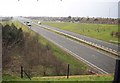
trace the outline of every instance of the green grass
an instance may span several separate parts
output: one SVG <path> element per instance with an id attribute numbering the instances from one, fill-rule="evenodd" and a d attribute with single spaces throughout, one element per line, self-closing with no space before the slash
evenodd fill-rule
<path id="1" fill-rule="evenodd" d="M 49 77 L 51 78 L 47 77 L 42 78 L 38 77 L 39 78 L 35 77 L 34 76 L 33 80 L 43 80 L 48 81 L 46 80 L 51 81 L 112 81 L 113 79 L 113 75 L 100 75 L 102 76 L 98 75 L 99 76 L 95 75 L 85 75 L 83 76 L 72 76 L 68 79 L 66 79 L 66 76 L 62 77 Z"/>
<path id="2" fill-rule="evenodd" d="M 66 30 L 80 34 L 91 37 L 102 40 L 109 42 L 113 41 L 115 44 L 116 40 L 118 44 L 118 38 L 114 37 L 113 37 L 110 35 L 112 31 L 113 31 L 117 32 L 118 30 L 118 25 L 106 24 L 94 24 L 80 23 L 76 23 L 62 22 L 41 22 L 44 24 L 59 28 L 65 30 Z M 98 28 L 99 31 L 97 31 Z"/>
<path id="3" fill-rule="evenodd" d="M 45 81 L 47 82 L 50 81 L 50 83 L 63 81 L 66 82 L 72 81 L 76 82 L 81 81 L 94 81 L 99 82 L 103 81 L 105 83 L 108 81 L 113 81 L 113 75 L 88 75 L 74 76 L 70 76 L 67 80 L 66 76 L 62 76 L 50 77 L 36 77 L 30 78 L 33 80 L 30 81 L 30 80 L 26 78 L 22 79 L 19 77 L 11 76 L 7 75 L 9 76 L 4 76 L 3 78 L 4 80 L 2 81 L 15 81 L 22 82 L 23 81 L 28 82 L 34 81 L 38 82 L 36 81 L 40 82 Z M 8 79 L 5 79 L 6 78 Z"/>

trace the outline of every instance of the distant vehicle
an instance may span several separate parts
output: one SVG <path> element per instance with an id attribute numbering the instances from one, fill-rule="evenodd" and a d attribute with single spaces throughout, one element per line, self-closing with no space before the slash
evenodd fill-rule
<path id="1" fill-rule="evenodd" d="M 30 22 L 29 24 L 28 22 L 27 26 L 31 26 Z"/>
<path id="2" fill-rule="evenodd" d="M 26 24 L 27 26 L 31 26 L 30 22 L 26 22 Z"/>
<path id="3" fill-rule="evenodd" d="M 38 23 L 39 24 L 41 25 L 41 22 L 39 20 Z"/>

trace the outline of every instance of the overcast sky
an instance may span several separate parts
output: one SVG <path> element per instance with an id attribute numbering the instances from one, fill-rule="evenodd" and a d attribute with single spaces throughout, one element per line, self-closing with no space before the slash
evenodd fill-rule
<path id="1" fill-rule="evenodd" d="M 88 17 L 86 16 L 93 17 L 112 17 L 117 18 L 118 16 L 118 1 L 120 0 L 61 0 L 63 1 L 59 0 L 42 0 L 36 1 L 38 0 L 19 0 L 21 1 L 15 0 L 0 0 L 0 16 L 47 16 L 60 17 L 67 16 L 84 17 Z"/>

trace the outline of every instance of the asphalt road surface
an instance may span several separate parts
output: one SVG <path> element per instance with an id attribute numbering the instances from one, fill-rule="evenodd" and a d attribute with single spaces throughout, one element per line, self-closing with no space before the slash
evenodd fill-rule
<path id="1" fill-rule="evenodd" d="M 40 27 L 41 26 L 37 26 L 33 24 L 31 25 L 33 26 L 29 27 L 29 28 L 36 32 L 48 40 L 52 42 L 61 48 L 70 53 L 72 54 L 70 55 L 72 55 L 86 63 L 91 66 L 95 68 L 97 68 L 97 70 L 103 73 L 114 73 L 115 65 L 115 63 L 116 59 L 108 56 L 106 54 L 99 52 L 94 49 L 92 49 L 88 46 L 86 46 L 73 40 L 67 38 L 63 36 L 59 35 L 55 33 Z M 23 24 L 25 20 L 26 21 L 25 19 L 21 19 L 23 20 L 20 20 Z"/>

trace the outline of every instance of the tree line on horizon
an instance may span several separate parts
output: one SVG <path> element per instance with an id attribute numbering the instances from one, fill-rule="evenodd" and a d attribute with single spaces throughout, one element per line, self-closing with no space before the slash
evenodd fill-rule
<path id="1" fill-rule="evenodd" d="M 36 19 L 34 20 L 48 21 L 54 21 L 65 22 L 69 22 L 76 23 L 74 22 L 83 23 L 89 23 L 102 24 L 118 24 L 118 19 L 116 18 L 102 18 L 98 17 L 100 18 L 90 17 L 75 17 L 70 16 L 66 17 L 25 17 L 27 18 Z"/>

